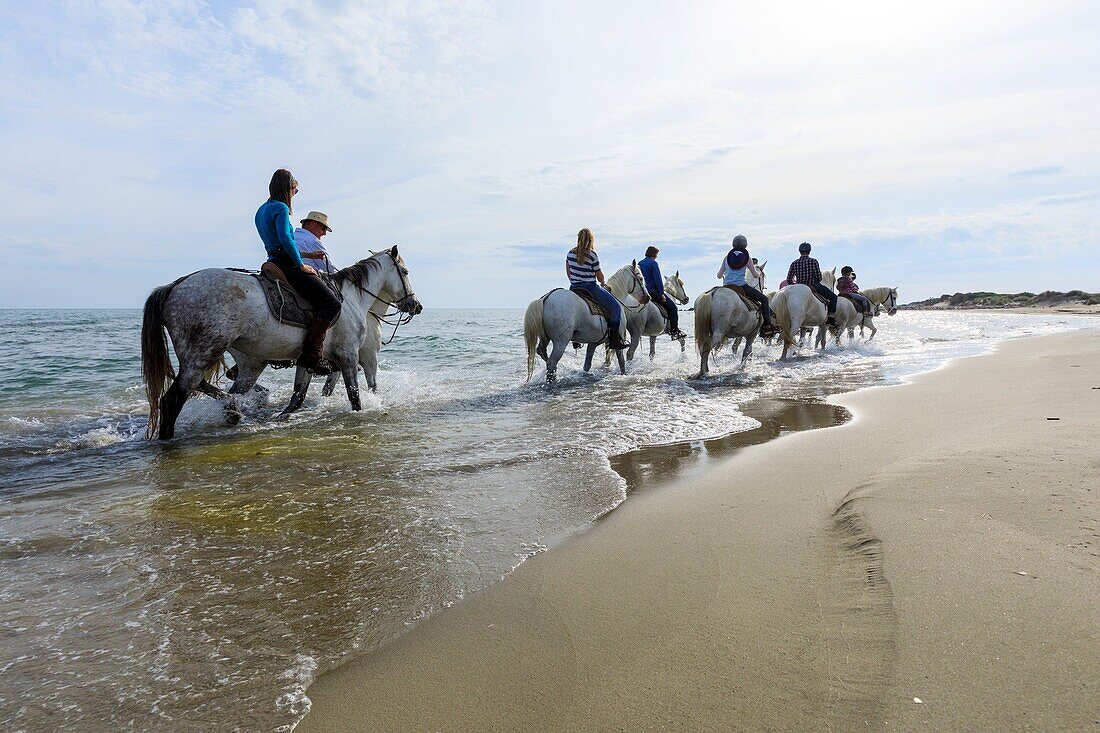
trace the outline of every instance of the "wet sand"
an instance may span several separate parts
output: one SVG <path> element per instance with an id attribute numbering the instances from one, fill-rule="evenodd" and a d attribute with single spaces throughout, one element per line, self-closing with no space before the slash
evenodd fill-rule
<path id="1" fill-rule="evenodd" d="M 525 563 L 504 582 L 419 625 L 403 637 L 322 677 L 309 690 L 314 707 L 299 731 L 392 731 L 879 730 L 1094 730 L 1100 717 L 1100 629 L 1095 612 L 1100 595 L 1100 471 L 1095 440 L 1100 431 L 1100 330 L 1007 342 L 993 355 L 957 361 L 908 384 L 831 397 L 857 419 L 830 429 L 795 432 L 759 445 L 736 447 L 731 459 L 706 462 L 674 484 L 638 493 L 590 532 Z M 637 465 L 641 484 L 655 473 Z"/>

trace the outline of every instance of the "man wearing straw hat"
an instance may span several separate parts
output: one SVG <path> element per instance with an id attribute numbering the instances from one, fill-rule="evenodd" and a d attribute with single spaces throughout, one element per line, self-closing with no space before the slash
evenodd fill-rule
<path id="1" fill-rule="evenodd" d="M 319 211 L 310 211 L 301 222 L 301 226 L 294 231 L 295 240 L 304 263 L 312 266 L 320 273 L 334 274 L 338 269 L 329 261 L 328 254 L 320 240 L 326 234 L 332 231 L 329 225 L 327 214 Z"/>

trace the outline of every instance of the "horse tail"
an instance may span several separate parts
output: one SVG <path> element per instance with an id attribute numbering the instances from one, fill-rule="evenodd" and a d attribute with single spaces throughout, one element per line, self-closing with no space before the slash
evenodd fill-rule
<path id="1" fill-rule="evenodd" d="M 159 426 L 160 410 L 160 398 L 167 389 L 174 374 L 169 355 L 163 315 L 164 304 L 176 283 L 153 289 L 145 303 L 141 333 L 142 372 L 145 383 L 150 412 L 146 438 L 151 439 L 155 437 Z"/>
<path id="2" fill-rule="evenodd" d="M 525 381 L 529 382 L 534 370 L 536 348 L 538 340 L 544 333 L 543 315 L 544 305 L 543 298 L 531 302 L 526 311 L 524 321 L 524 333 L 527 357 L 527 377 Z"/>
<path id="3" fill-rule="evenodd" d="M 789 300 L 789 295 L 780 290 L 771 302 L 771 307 L 774 319 L 780 329 L 784 339 L 788 345 L 793 345 L 796 343 L 791 332 L 791 320 L 788 302 Z"/>
<path id="4" fill-rule="evenodd" d="M 711 328 L 712 314 L 712 290 L 700 295 L 696 300 L 694 306 L 694 326 L 696 347 L 699 353 L 707 353 L 713 348 Z"/>

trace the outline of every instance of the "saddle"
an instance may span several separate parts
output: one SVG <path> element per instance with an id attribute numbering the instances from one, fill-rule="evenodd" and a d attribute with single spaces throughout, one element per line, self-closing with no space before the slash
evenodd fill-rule
<path id="1" fill-rule="evenodd" d="M 750 310 L 753 311 L 760 312 L 760 307 L 758 303 L 747 296 L 744 291 L 743 286 L 727 284 L 727 285 L 713 287 L 711 291 L 712 293 L 720 287 L 731 290 L 736 293 Z"/>
<path id="2" fill-rule="evenodd" d="M 813 296 L 821 303 L 828 308 L 829 304 L 829 300 L 820 294 L 816 289 L 811 287 L 810 290 Z"/>
<path id="3" fill-rule="evenodd" d="M 304 329 L 308 327 L 312 319 L 313 309 L 309 302 L 292 287 L 280 268 L 272 262 L 266 261 L 261 266 L 259 273 L 251 273 L 257 280 L 263 291 L 272 315 L 281 323 Z M 342 301 L 342 296 L 332 279 L 322 274 L 321 279 L 337 296 Z"/>
<path id="4" fill-rule="evenodd" d="M 588 306 L 591 314 L 597 316 L 609 319 L 610 314 L 604 309 L 591 293 L 581 290 L 570 290 L 575 294 L 579 296 Z M 564 290 L 564 288 L 555 288 L 542 297 L 545 304 L 546 299 L 553 293 L 559 290 Z"/>

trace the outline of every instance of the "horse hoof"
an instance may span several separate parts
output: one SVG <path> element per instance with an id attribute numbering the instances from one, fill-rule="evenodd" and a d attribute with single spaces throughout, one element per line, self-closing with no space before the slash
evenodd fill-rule
<path id="1" fill-rule="evenodd" d="M 238 425 L 244 415 L 239 410 L 231 409 L 225 409 L 225 419 L 227 424 L 233 426 Z"/>

